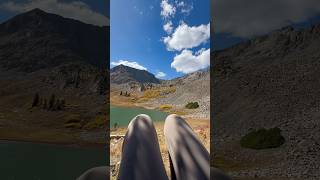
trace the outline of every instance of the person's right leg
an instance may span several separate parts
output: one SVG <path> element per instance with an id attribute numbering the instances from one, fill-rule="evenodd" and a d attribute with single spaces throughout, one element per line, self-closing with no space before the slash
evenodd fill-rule
<path id="1" fill-rule="evenodd" d="M 150 117 L 146 115 L 138 115 L 129 123 L 128 128 L 123 144 L 122 155 L 120 167 L 119 176 L 118 176 L 120 180 L 168 180 L 165 170 L 164 165 L 162 160 L 157 136 L 155 128 L 152 121 Z"/>
<path id="2" fill-rule="evenodd" d="M 174 172 L 173 172 L 177 180 L 210 180 L 210 166 L 209 162 L 210 158 L 209 153 L 201 143 L 188 124 L 180 117 L 176 115 L 170 115 L 165 119 L 164 132 L 165 138 L 171 160 L 173 166 Z"/>

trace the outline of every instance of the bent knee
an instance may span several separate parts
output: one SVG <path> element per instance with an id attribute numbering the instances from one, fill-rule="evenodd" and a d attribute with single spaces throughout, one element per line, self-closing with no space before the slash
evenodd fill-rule
<path id="1" fill-rule="evenodd" d="M 138 115 L 131 120 L 129 124 L 129 128 L 130 126 L 139 125 L 144 125 L 153 126 L 153 122 L 150 116 L 149 116 L 145 114 L 140 114 Z"/>
<path id="2" fill-rule="evenodd" d="M 168 116 L 167 117 L 165 121 L 164 130 L 166 132 L 173 131 L 178 128 L 178 127 L 182 125 L 186 125 L 186 123 L 184 119 L 176 114 L 171 114 Z"/>

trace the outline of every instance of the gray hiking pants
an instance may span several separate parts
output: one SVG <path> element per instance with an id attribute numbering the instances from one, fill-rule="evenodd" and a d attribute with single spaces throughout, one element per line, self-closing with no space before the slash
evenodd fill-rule
<path id="1" fill-rule="evenodd" d="M 121 180 L 167 180 L 167 177 L 161 155 L 155 128 L 151 119 L 148 115 L 137 115 L 130 123 L 124 140 L 120 167 L 119 178 Z M 194 133 L 188 124 L 180 117 L 176 115 L 169 115 L 166 119 L 164 127 L 164 133 L 167 147 L 169 152 L 171 168 L 172 179 L 183 180 L 210 180 L 210 175 L 209 154 Z"/>

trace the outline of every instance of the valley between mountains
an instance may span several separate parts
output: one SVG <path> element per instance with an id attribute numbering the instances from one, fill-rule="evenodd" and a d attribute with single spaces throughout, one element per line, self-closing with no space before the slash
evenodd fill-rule
<path id="1" fill-rule="evenodd" d="M 152 74 L 144 70 L 139 70 L 124 65 L 120 65 L 110 69 L 110 102 L 112 106 L 133 108 L 133 109 L 141 107 L 170 114 L 174 113 L 179 115 L 186 119 L 186 120 L 200 139 L 209 152 L 210 150 L 210 71 L 207 69 L 188 74 L 184 76 L 170 80 L 162 80 L 158 79 Z M 111 177 L 115 180 L 117 175 L 120 161 L 123 138 L 122 137 L 126 132 L 127 126 L 120 126 L 116 123 L 110 123 L 111 136 L 110 149 L 110 161 L 112 172 Z M 169 167 L 168 151 L 166 147 L 163 132 L 164 119 L 154 122 L 157 133 L 161 152 L 165 165 L 168 174 L 170 174 Z M 197 103 L 198 106 L 193 107 L 185 106 L 189 103 Z M 110 122 L 115 122 L 112 118 Z M 111 118 L 113 113 L 111 109 Z"/>

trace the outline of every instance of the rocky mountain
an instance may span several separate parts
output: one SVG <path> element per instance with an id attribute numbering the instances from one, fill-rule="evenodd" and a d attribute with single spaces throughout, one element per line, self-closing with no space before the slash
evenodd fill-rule
<path id="1" fill-rule="evenodd" d="M 215 153 L 226 157 L 230 157 L 249 164 L 254 162 L 260 170 L 251 169 L 233 173 L 240 177 L 246 174 L 253 177 L 284 177 L 308 179 L 319 177 L 320 162 L 315 160 L 320 156 L 320 123 L 319 119 L 320 113 L 320 78 L 320 53 L 319 49 L 320 43 L 320 24 L 304 29 L 295 29 L 289 26 L 266 35 L 249 40 L 224 50 L 213 52 L 211 56 L 213 64 L 211 77 L 212 105 L 213 136 Z M 269 151 L 251 151 L 238 147 L 239 139 L 251 130 L 261 128 L 270 128 L 279 126 L 286 140 L 285 146 Z"/>
<path id="2" fill-rule="evenodd" d="M 149 72 L 145 70 L 141 70 L 130 67 L 123 65 L 118 65 L 120 66 L 113 67 L 110 71 L 110 77 L 111 83 L 118 84 L 131 83 L 129 82 L 138 83 L 152 83 L 159 84 L 160 82 L 161 81 L 154 76 L 154 75 Z"/>
<path id="3" fill-rule="evenodd" d="M 63 130 L 69 130 L 65 126 L 66 118 L 73 117 L 78 117 L 79 123 L 74 130 L 74 135 L 87 123 L 104 113 L 109 80 L 108 72 L 109 52 L 109 27 L 101 27 L 83 23 L 79 21 L 48 13 L 38 9 L 34 10 L 18 15 L 1 24 L 0 26 L 0 125 L 1 131 L 19 131 L 19 127 L 27 130 L 40 128 L 40 132 L 44 127 L 49 132 L 59 130 L 59 134 L 63 134 Z M 56 112 L 45 110 L 49 99 L 53 94 L 57 100 L 63 99 L 66 105 L 65 110 Z M 38 94 L 40 106 L 31 109 L 31 104 L 34 100 L 36 94 Z M 103 132 L 100 138 L 104 139 Z M 20 137 L 6 137 L 9 138 L 21 138 Z M 0 138 L 3 138 L 4 134 L 1 134 Z"/>
<path id="4" fill-rule="evenodd" d="M 58 15 L 47 13 L 39 9 L 34 10 L 18 15 L 0 25 L 0 66 L 3 71 L 11 71 L 31 73 L 39 73 L 46 80 L 42 80 L 51 84 L 60 81 L 59 87 L 66 87 L 73 83 L 77 86 L 82 82 L 89 80 L 100 79 L 94 76 L 100 76 L 107 73 L 103 70 L 107 65 L 107 60 L 109 55 L 108 46 L 108 37 L 109 27 L 100 27 L 83 23 L 79 21 L 62 17 Z"/>
<path id="5" fill-rule="evenodd" d="M 79 21 L 62 17 L 58 15 L 47 13 L 39 9 L 34 9 L 34 10 L 18 15 L 0 25 L 0 65 L 7 69 L 16 69 L 21 71 L 32 72 L 40 69 L 49 68 L 68 62 L 83 62 L 100 67 L 105 67 L 107 63 L 108 53 L 105 48 L 108 47 L 108 37 L 109 27 L 101 27 L 85 24 Z"/>

